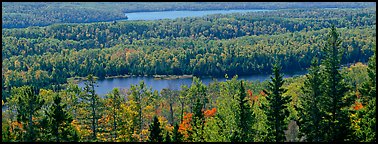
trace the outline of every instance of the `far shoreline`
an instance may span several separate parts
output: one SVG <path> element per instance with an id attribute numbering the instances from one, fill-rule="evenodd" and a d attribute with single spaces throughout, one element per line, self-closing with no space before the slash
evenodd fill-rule
<path id="1" fill-rule="evenodd" d="M 191 75 L 152 75 L 152 77 L 156 80 L 166 80 L 179 79 L 183 79 L 192 78 L 195 76 Z M 122 78 L 139 77 L 147 77 L 150 75 L 120 75 L 116 76 L 107 76 L 103 79 L 107 79 Z M 67 78 L 67 81 L 71 81 L 76 84 L 81 83 L 79 82 L 87 80 L 86 77 L 70 77 L 72 78 Z M 99 79 L 100 78 L 95 76 L 95 79 Z"/>

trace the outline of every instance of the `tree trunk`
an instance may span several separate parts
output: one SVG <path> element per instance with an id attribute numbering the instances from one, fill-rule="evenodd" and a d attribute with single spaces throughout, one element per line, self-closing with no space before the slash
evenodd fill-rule
<path id="1" fill-rule="evenodd" d="M 172 107 L 173 103 L 170 102 L 169 106 L 170 104 L 170 124 L 173 125 L 173 111 Z"/>

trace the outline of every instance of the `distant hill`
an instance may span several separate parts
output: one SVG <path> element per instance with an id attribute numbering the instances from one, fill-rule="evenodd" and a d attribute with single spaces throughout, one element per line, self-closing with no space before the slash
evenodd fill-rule
<path id="1" fill-rule="evenodd" d="M 358 8 L 375 7 L 377 3 L 371 2 L 334 2 L 330 3 L 324 2 L 247 2 L 169 2 L 171 3 L 163 2 L 2 2 L 2 28 L 22 28 L 32 26 L 45 26 L 57 23 L 81 23 L 96 22 L 117 20 L 126 18 L 124 13 L 133 12 L 161 11 L 180 10 L 217 10 L 240 9 L 281 9 L 304 8 L 306 9 L 311 8 Z"/>

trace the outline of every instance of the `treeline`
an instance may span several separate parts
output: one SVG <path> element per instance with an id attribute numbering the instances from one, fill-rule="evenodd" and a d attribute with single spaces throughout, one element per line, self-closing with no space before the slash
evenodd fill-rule
<path id="1" fill-rule="evenodd" d="M 267 35 L 280 34 L 292 32 L 320 30 L 329 27 L 333 24 L 340 28 L 347 28 L 351 29 L 356 27 L 373 26 L 376 22 L 375 9 L 351 9 L 329 10 L 320 9 L 318 10 L 286 10 L 263 12 L 254 12 L 243 14 L 211 15 L 206 17 L 192 18 L 180 18 L 173 20 L 143 21 L 132 21 L 112 23 L 76 24 L 57 24 L 46 27 L 31 27 L 23 29 L 4 29 L 2 32 L 2 41 L 10 40 L 15 45 L 15 40 L 20 41 L 18 45 L 24 45 L 31 47 L 30 54 L 40 54 L 45 51 L 43 49 L 36 53 L 32 50 L 35 43 L 48 43 L 42 39 L 56 39 L 54 43 L 59 40 L 63 47 L 72 49 L 83 48 L 106 48 L 114 46 L 118 44 L 131 44 L 136 40 L 155 38 L 163 39 L 168 38 L 188 37 L 194 39 L 203 37 L 212 40 L 238 38 L 239 37 L 257 35 Z M 5 57 L 9 57 L 8 53 L 5 53 Z M 13 54 L 20 54 L 20 51 Z M 3 44 L 4 47 L 9 44 Z M 57 52 L 61 51 L 58 48 Z"/>
<path id="2" fill-rule="evenodd" d="M 8 101 L 2 104 L 6 110 L 2 114 L 2 141 L 23 142 L 49 141 L 58 142 L 93 142 L 97 141 L 104 142 L 227 142 L 273 142 L 296 141 L 325 142 L 376 142 L 376 120 L 376 53 L 371 57 L 367 66 L 359 64 L 349 67 L 340 69 L 341 54 L 343 50 L 340 46 L 340 36 L 333 27 L 325 38 L 325 47 L 321 48 L 322 57 L 316 56 L 312 58 L 311 66 L 307 75 L 283 80 L 281 66 L 282 61 L 275 59 L 273 67 L 271 80 L 262 83 L 237 80 L 237 76 L 224 82 L 214 82 L 206 86 L 198 78 L 194 78 L 191 87 L 182 86 L 180 91 L 165 89 L 160 92 L 153 91 L 142 82 L 125 90 L 115 89 L 104 97 L 99 97 L 93 89 L 96 85 L 94 76 L 90 74 L 83 90 L 76 85 L 71 83 L 65 89 L 57 91 L 45 89 L 37 89 L 27 86 L 12 89 L 12 94 Z"/>
<path id="3" fill-rule="evenodd" d="M 300 8 L 304 9 L 319 8 L 361 8 L 372 7 L 376 5 L 374 3 L 360 2 L 355 3 L 345 2 L 327 3 L 329 2 L 269 2 L 183 2 L 167 3 L 163 2 L 163 3 L 159 2 L 155 3 L 143 2 L 137 2 L 133 3 L 128 3 L 129 7 L 123 9 L 124 12 L 136 12 L 153 11 L 157 11 L 190 10 L 196 11 L 199 10 L 220 10 L 243 9 L 295 9 Z"/>
<path id="4" fill-rule="evenodd" d="M 43 3 L 39 2 L 2 2 L 2 28 L 23 28 L 33 26 L 45 26 L 57 23 L 85 23 L 94 22 L 109 21 L 128 18 L 123 13 L 111 8 L 108 6 L 104 8 L 100 8 L 93 3 L 83 3 L 89 6 L 82 6 L 83 4 L 78 3 L 77 4 L 73 3 L 61 2 L 60 3 L 54 2 Z"/>
<path id="5" fill-rule="evenodd" d="M 375 7 L 375 3 L 324 3 L 320 2 L 314 3 L 303 3 L 299 2 L 295 3 L 288 3 L 284 2 L 280 3 L 272 3 L 260 2 L 256 3 L 244 2 L 233 3 L 224 2 L 220 3 L 206 2 L 198 2 L 186 3 L 188 2 L 163 3 L 125 2 L 89 2 L 51 2 L 47 3 L 35 2 L 2 2 L 2 28 L 22 28 L 32 26 L 45 26 L 57 23 L 77 23 L 100 22 L 117 20 L 126 18 L 124 13 L 133 12 L 158 11 L 187 10 L 218 10 L 241 9 L 287 9 L 302 8 L 306 9 L 313 8 L 360 8 Z"/>

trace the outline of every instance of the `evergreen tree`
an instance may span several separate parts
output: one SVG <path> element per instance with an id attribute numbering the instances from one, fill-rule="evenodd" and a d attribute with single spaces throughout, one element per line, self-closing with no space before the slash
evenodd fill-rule
<path id="1" fill-rule="evenodd" d="M 309 68 L 308 73 L 305 80 L 304 85 L 301 90 L 305 93 L 299 97 L 302 106 L 297 108 L 299 118 L 299 126 L 301 133 L 300 135 L 306 137 L 306 141 L 313 141 L 317 142 L 322 141 L 323 135 L 325 134 L 323 130 L 324 128 L 320 125 L 323 115 L 321 112 L 319 103 L 321 95 L 321 81 L 319 64 L 319 60 L 315 57 L 312 61 L 311 67 Z"/>
<path id="2" fill-rule="evenodd" d="M 176 123 L 175 123 L 173 131 L 173 138 L 172 136 L 173 142 L 182 142 L 183 135 L 178 131 L 179 129 L 179 125 Z"/>
<path id="3" fill-rule="evenodd" d="M 327 128 L 327 131 L 323 133 L 326 134 L 325 141 L 343 141 L 351 134 L 349 127 L 351 125 L 348 117 L 348 113 L 347 108 L 352 104 L 345 101 L 345 95 L 349 88 L 343 80 L 344 79 L 338 70 L 340 67 L 340 62 L 342 57 L 343 51 L 340 47 L 341 41 L 335 27 L 332 26 L 328 36 L 327 42 L 323 50 L 324 54 L 324 59 L 322 62 L 325 68 L 322 74 L 323 76 L 323 93 L 322 100 L 319 105 L 324 108 L 325 116 L 323 120 L 327 125 L 323 126 Z"/>
<path id="4" fill-rule="evenodd" d="M 153 122 L 150 126 L 149 132 L 150 130 L 149 142 L 162 142 L 163 138 L 161 132 L 162 134 L 162 131 L 160 127 L 160 123 L 156 115 L 155 117 L 154 115 Z"/>
<path id="5" fill-rule="evenodd" d="M 284 84 L 283 75 L 279 73 L 281 68 L 278 62 L 276 60 L 276 62 L 273 66 L 273 77 L 271 77 L 271 82 L 269 82 L 268 87 L 268 92 L 264 91 L 267 95 L 266 99 L 267 99 L 268 103 L 263 105 L 263 108 L 267 116 L 268 133 L 267 140 L 268 141 L 281 142 L 285 141 L 285 135 L 284 131 L 287 127 L 288 123 L 285 119 L 289 116 L 289 112 L 288 108 L 287 108 L 290 101 L 290 97 L 283 97 L 283 92 L 284 94 L 287 90 L 282 88 L 283 82 Z"/>
<path id="6" fill-rule="evenodd" d="M 85 84 L 84 90 L 85 94 L 82 95 L 82 103 L 84 104 L 83 107 L 85 109 L 89 109 L 88 111 L 90 112 L 90 116 L 86 117 L 84 115 L 84 119 L 86 119 L 89 117 L 91 125 L 92 135 L 91 140 L 96 141 L 97 141 L 97 134 L 98 122 L 97 122 L 100 117 L 98 111 L 100 106 L 99 99 L 98 95 L 95 92 L 94 88 L 96 83 L 95 79 L 93 75 L 88 75 Z"/>
<path id="7" fill-rule="evenodd" d="M 240 81 L 239 93 L 239 97 L 237 98 L 238 102 L 238 109 L 237 115 L 238 113 L 237 122 L 238 129 L 234 135 L 233 141 L 241 142 L 245 142 L 254 141 L 250 138 L 253 134 L 252 126 L 253 122 L 253 118 L 254 116 L 248 103 L 248 101 L 245 89 L 243 85 L 243 81 Z"/>
<path id="8" fill-rule="evenodd" d="M 33 116 L 35 116 L 36 112 L 40 109 L 45 102 L 38 93 L 39 93 L 39 89 L 37 89 L 33 87 L 28 86 L 24 86 L 19 89 L 17 109 L 17 121 L 22 123 L 24 128 L 26 128 L 26 134 L 22 136 L 23 141 L 32 142 L 36 140 L 36 136 L 38 136 L 34 133 L 35 131 L 35 125 L 33 125 Z"/>
<path id="9" fill-rule="evenodd" d="M 359 90 L 362 96 L 362 105 L 364 105 L 363 109 L 357 111 L 357 116 L 358 114 L 361 118 L 359 126 L 360 126 L 360 129 L 356 130 L 355 135 L 357 141 L 368 142 L 375 142 L 376 140 L 376 54 L 375 45 L 374 48 L 374 54 L 370 59 L 368 63 L 368 72 L 369 80 L 364 83 L 363 84 L 362 88 L 360 89 Z"/>
<path id="10" fill-rule="evenodd" d="M 51 140 L 53 140 L 57 142 L 66 141 L 70 141 L 68 137 L 68 134 L 69 136 L 71 131 L 70 128 L 70 124 L 72 121 L 73 120 L 71 115 L 65 110 L 66 104 L 62 104 L 61 99 L 58 94 L 55 94 L 54 101 L 53 105 L 50 108 L 46 113 L 49 118 L 50 122 L 49 121 L 49 126 L 48 128 L 50 129 L 52 136 Z"/>

